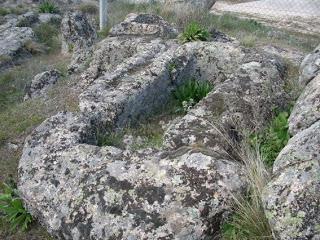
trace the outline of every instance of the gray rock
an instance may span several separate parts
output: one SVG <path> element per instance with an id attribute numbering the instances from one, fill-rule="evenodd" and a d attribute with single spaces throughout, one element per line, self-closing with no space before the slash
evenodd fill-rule
<path id="1" fill-rule="evenodd" d="M 62 41 L 62 53 L 69 53 L 85 51 L 93 45 L 97 36 L 96 31 L 93 25 L 91 25 L 86 16 L 86 15 L 78 11 L 74 12 L 67 12 L 63 19 L 61 23 Z"/>
<path id="2" fill-rule="evenodd" d="M 44 13 L 40 13 L 39 16 L 39 21 L 42 23 L 51 23 L 53 24 L 60 23 L 62 19 L 62 17 L 58 14 Z"/>
<path id="3" fill-rule="evenodd" d="M 320 72 L 318 76 L 311 80 L 305 88 L 303 92 L 300 96 L 296 103 L 292 112 L 289 119 L 289 130 L 292 135 L 294 135 L 301 131 L 308 128 L 315 122 L 320 120 Z"/>
<path id="4" fill-rule="evenodd" d="M 16 26 L 19 27 L 31 27 L 37 23 L 39 22 L 38 14 L 36 12 L 30 11 L 22 15 L 18 16 L 18 21 Z"/>
<path id="5" fill-rule="evenodd" d="M 273 172 L 274 176 L 264 191 L 263 197 L 266 214 L 276 239 L 290 240 L 301 239 L 320 239 L 319 225 L 320 221 L 320 179 L 319 175 L 320 169 L 320 120 L 308 128 L 296 134 L 293 138 L 289 140 L 288 145 L 281 151 L 274 164 Z"/>
<path id="6" fill-rule="evenodd" d="M 320 69 L 320 44 L 314 51 L 306 56 L 302 62 L 300 68 L 300 73 L 299 82 L 304 86 L 305 86 L 319 73 Z"/>
<path id="7" fill-rule="evenodd" d="M 79 101 L 80 113 L 59 113 L 44 122 L 27 138 L 19 165 L 19 191 L 29 211 L 47 228 L 50 233 L 60 239 L 204 239 L 218 236 L 221 224 L 230 212 L 232 194 L 240 194 L 245 190 L 247 184 L 242 165 L 230 148 L 230 141 L 241 141 L 240 128 L 250 126 L 261 120 L 261 127 L 270 117 L 271 108 L 283 106 L 285 99 L 283 73 L 284 69 L 282 63 L 268 56 L 240 48 L 232 43 L 214 42 L 198 42 L 179 46 L 175 40 L 164 40 L 160 38 L 124 36 L 107 38 L 93 48 L 89 66 L 79 80 Z M 151 148 L 133 151 L 129 148 L 122 150 L 109 146 L 97 147 L 97 133 L 116 131 L 149 115 L 159 107 L 165 104 L 174 89 L 193 76 L 200 80 L 207 79 L 215 84 L 215 90 L 184 117 L 171 123 L 167 142 L 176 144 L 161 150 Z M 230 134 L 223 137 L 218 130 L 219 123 L 227 126 L 231 119 L 238 119 L 239 125 L 229 126 Z M 200 143 L 204 138 L 203 144 L 192 144 L 193 142 L 174 140 L 178 138 L 185 139 L 189 134 L 197 136 L 196 143 Z M 188 120 L 195 125 L 187 126 Z M 211 118 L 217 121 L 211 123 Z"/>
<path id="8" fill-rule="evenodd" d="M 130 13 L 124 21 L 112 27 L 109 33 L 110 36 L 119 36 L 123 35 L 128 36 L 132 35 L 133 36 L 150 36 L 155 37 L 172 38 L 178 35 L 178 31 L 174 28 L 162 18 L 156 15 L 148 14 L 140 14 Z"/>
<path id="9" fill-rule="evenodd" d="M 115 237 L 123 239 L 159 239 L 163 238 L 188 239 L 202 239 L 209 233 L 215 233 L 218 229 L 215 224 L 219 225 L 231 199 L 230 192 L 235 193 L 241 191 L 244 187 L 245 180 L 242 174 L 242 168 L 238 163 L 222 159 L 217 155 L 190 149 L 173 153 L 156 153 L 152 150 L 145 150 L 134 153 L 124 152 L 113 147 L 98 147 L 85 144 L 86 129 L 90 131 L 82 118 L 67 114 L 58 114 L 41 125 L 27 141 L 23 154 L 23 160 L 19 168 L 20 182 L 19 186 L 20 192 L 32 214 L 40 219 L 45 225 L 49 232 L 60 239 L 114 239 Z M 205 219 L 215 219 L 211 223 Z"/>
<path id="10" fill-rule="evenodd" d="M 49 88 L 57 82 L 61 76 L 61 73 L 57 70 L 53 69 L 53 70 L 46 71 L 42 73 L 36 75 L 32 81 L 29 87 L 27 87 L 27 92 L 23 100 L 27 100 L 31 98 L 38 97 L 43 95 L 47 92 Z"/>
<path id="11" fill-rule="evenodd" d="M 24 55 L 28 53 L 28 52 L 25 48 L 25 44 L 30 41 L 34 40 L 34 34 L 31 28 L 25 27 L 13 27 L 1 32 L 0 33 L 0 68 L 1 68 L 11 62 L 14 62 L 18 60 Z"/>

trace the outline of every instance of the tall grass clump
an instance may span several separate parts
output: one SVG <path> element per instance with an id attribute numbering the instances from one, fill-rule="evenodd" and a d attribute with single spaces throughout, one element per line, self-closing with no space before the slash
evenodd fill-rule
<path id="1" fill-rule="evenodd" d="M 222 239 L 227 240 L 263 240 L 261 239 L 272 240 L 272 232 L 263 208 L 263 204 L 261 198 L 263 189 L 270 180 L 270 175 L 264 162 L 264 159 L 258 147 L 252 148 L 248 143 L 244 143 L 241 147 L 236 148 L 241 161 L 244 165 L 244 169 L 248 184 L 247 192 L 243 195 L 232 195 L 233 199 L 232 210 L 233 208 L 233 214 L 227 222 L 222 227 Z"/>
<path id="2" fill-rule="evenodd" d="M 24 231 L 27 230 L 32 221 L 32 217 L 28 211 L 24 208 L 22 199 L 18 196 L 17 190 L 10 186 L 4 183 L 1 185 L 3 193 L 0 196 L 0 211 L 1 215 L 0 216 L 4 221 L 8 222 L 10 226 L 10 230 L 13 231 L 17 229 L 20 229 Z"/>
<path id="3" fill-rule="evenodd" d="M 43 44 L 47 47 L 50 52 L 56 51 L 56 50 L 60 49 L 60 42 L 58 38 L 59 32 L 58 26 L 54 24 L 46 23 L 42 23 L 35 28 L 34 29 L 35 34 L 39 42 Z"/>
<path id="4" fill-rule="evenodd" d="M 39 12 L 42 13 L 58 13 L 59 11 L 58 7 L 55 5 L 53 1 L 45 0 L 41 2 L 39 6 Z"/>
<path id="5" fill-rule="evenodd" d="M 260 150 L 262 155 L 264 156 L 265 162 L 268 167 L 272 167 L 273 163 L 280 152 L 286 145 L 290 138 L 290 135 L 288 131 L 288 119 L 291 111 L 284 111 L 277 114 L 266 129 L 260 133 L 252 135 L 252 143 L 260 145 Z"/>

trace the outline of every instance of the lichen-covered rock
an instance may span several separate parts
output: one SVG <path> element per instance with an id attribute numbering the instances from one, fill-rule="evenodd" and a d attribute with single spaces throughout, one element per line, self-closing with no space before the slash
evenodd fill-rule
<path id="1" fill-rule="evenodd" d="M 39 16 L 39 21 L 42 23 L 46 23 L 57 24 L 61 22 L 62 18 L 59 14 L 45 13 L 40 13 Z"/>
<path id="2" fill-rule="evenodd" d="M 46 71 L 42 73 L 36 75 L 29 86 L 27 87 L 27 91 L 26 95 L 23 100 L 25 100 L 43 95 L 48 89 L 58 81 L 61 76 L 61 74 L 58 70 L 54 69 L 52 70 Z"/>
<path id="3" fill-rule="evenodd" d="M 281 152 L 275 162 L 273 172 L 274 176 L 264 191 L 263 199 L 266 213 L 276 239 L 290 240 L 311 239 L 320 239 L 320 230 L 319 226 L 320 220 L 320 163 L 320 120 L 310 127 L 298 133 L 289 141 L 287 145 Z"/>
<path id="4" fill-rule="evenodd" d="M 17 61 L 19 57 L 20 58 L 28 52 L 25 48 L 25 44 L 30 41 L 34 40 L 34 33 L 31 28 L 27 27 L 11 27 L 2 32 L 0 32 L 0 68 L 11 62 Z"/>
<path id="5" fill-rule="evenodd" d="M 31 27 L 37 23 L 39 22 L 38 14 L 36 12 L 30 11 L 24 14 L 19 16 L 18 18 L 17 27 Z"/>
<path id="6" fill-rule="evenodd" d="M 79 11 L 74 12 L 70 12 L 66 13 L 66 14 L 62 20 L 61 24 L 62 40 L 62 52 L 65 53 L 81 51 L 85 51 L 93 45 L 95 40 L 97 36 L 96 31 L 93 25 L 91 25 L 87 18 L 85 14 L 84 14 Z"/>
<path id="7" fill-rule="evenodd" d="M 318 76 L 311 80 L 305 88 L 303 92 L 300 96 L 296 103 L 292 112 L 289 119 L 289 129 L 291 134 L 294 135 L 301 131 L 308 128 L 315 122 L 320 120 L 320 72 Z"/>
<path id="8" fill-rule="evenodd" d="M 156 37 L 171 38 L 177 35 L 178 31 L 174 28 L 162 18 L 160 16 L 149 14 L 138 14 L 130 13 L 124 21 L 114 26 L 110 31 L 109 36 L 119 36 L 123 35 L 128 36 L 149 36 Z"/>
<path id="9" fill-rule="evenodd" d="M 299 82 L 304 86 L 306 86 L 320 71 L 320 44 L 314 51 L 306 56 L 302 62 L 300 68 L 300 73 Z"/>
<path id="10" fill-rule="evenodd" d="M 219 84 L 219 77 L 213 78 L 217 81 L 213 91 L 185 116 L 178 122 L 169 127 L 165 134 L 165 146 L 175 149 L 185 145 L 198 145 L 213 148 L 218 151 L 233 152 L 229 145 L 224 141 L 219 128 L 223 128 L 232 139 L 240 142 L 243 131 L 252 131 L 262 129 L 272 116 L 272 109 L 280 109 L 286 106 L 288 97 L 285 91 L 285 82 L 283 78 L 284 70 L 281 63 L 270 57 L 249 53 L 239 58 L 243 63 L 237 66 L 232 75 L 227 75 L 228 71 L 223 71 L 223 77 L 228 79 Z M 223 62 L 225 67 L 229 64 L 232 64 L 234 60 L 227 63 L 229 56 L 225 51 Z M 210 67 L 208 71 L 212 71 L 212 67 Z M 220 66 L 219 60 L 216 65 Z M 216 69 L 215 74 L 220 72 Z M 203 55 L 206 56 L 215 56 L 213 55 Z"/>
<path id="11" fill-rule="evenodd" d="M 19 190 L 28 210 L 58 239 L 93 239 L 97 240 L 116 239 L 205 239 L 217 236 L 222 222 L 230 212 L 232 194 L 241 194 L 246 188 L 246 180 L 241 162 L 237 161 L 230 147 L 230 141 L 240 141 L 241 136 L 236 127 L 244 128 L 253 125 L 257 120 L 262 125 L 266 122 L 273 107 L 281 107 L 287 97 L 284 92 L 283 67 L 282 63 L 271 57 L 241 48 L 234 43 L 226 42 L 201 42 L 191 43 L 180 46 L 176 40 L 166 40 L 145 35 L 138 37 L 132 35 L 107 38 L 93 48 L 89 66 L 79 80 L 79 101 L 80 113 L 60 113 L 45 121 L 27 138 L 19 166 Z M 109 146 L 97 147 L 98 134 L 114 131 L 140 120 L 166 103 L 174 89 L 192 77 L 200 80 L 208 80 L 215 85 L 214 91 L 183 118 L 174 122 L 167 133 L 172 133 L 167 140 L 175 146 L 163 149 L 122 150 Z M 219 122 L 226 127 L 232 118 L 240 125 L 228 125 L 228 135 L 222 136 L 218 128 Z M 196 142 L 191 138 L 196 135 Z"/>

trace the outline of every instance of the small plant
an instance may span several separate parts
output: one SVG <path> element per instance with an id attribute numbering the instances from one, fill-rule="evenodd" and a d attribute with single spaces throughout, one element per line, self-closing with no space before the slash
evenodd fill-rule
<path id="1" fill-rule="evenodd" d="M 180 41 L 183 43 L 195 41 L 207 41 L 209 37 L 209 32 L 198 24 L 199 23 L 193 22 L 192 22 L 188 25 L 187 25 L 183 32 L 179 37 Z"/>
<path id="2" fill-rule="evenodd" d="M 59 11 L 57 6 L 51 1 L 46 0 L 42 2 L 39 6 L 39 12 L 42 13 L 58 13 Z"/>
<path id="3" fill-rule="evenodd" d="M 22 199 L 19 198 L 16 189 L 8 185 L 3 183 L 2 186 L 3 190 L 3 194 L 0 194 L 0 211 L 3 215 L 0 215 L 1 218 L 9 223 L 11 227 L 11 231 L 15 230 L 15 229 L 19 228 L 24 231 L 28 229 L 29 225 L 32 221 L 32 217 L 24 207 L 23 204 Z"/>
<path id="4" fill-rule="evenodd" d="M 0 7 L 0 16 L 4 16 L 10 13 L 10 10 L 6 9 L 7 8 Z"/>
<path id="5" fill-rule="evenodd" d="M 291 111 L 285 111 L 279 113 L 271 122 L 268 128 L 260 134 L 256 134 L 252 136 L 252 140 L 253 144 L 257 144 L 260 145 L 261 154 L 264 156 L 266 163 L 268 167 L 272 167 L 274 161 L 280 152 L 285 146 L 290 138 L 288 131 L 288 119 Z"/>
<path id="6" fill-rule="evenodd" d="M 261 239 L 269 240 L 273 240 L 271 229 L 267 218 L 265 214 L 261 197 L 264 188 L 270 179 L 270 175 L 264 163 L 263 154 L 262 156 L 257 146 L 255 150 L 245 144 L 237 150 L 241 160 L 244 164 L 245 173 L 248 180 L 248 193 L 244 196 L 236 196 L 232 195 L 234 200 L 233 207 L 234 214 L 231 217 L 222 227 L 222 239 L 227 240 L 263 240 Z"/>
<path id="7" fill-rule="evenodd" d="M 213 88 L 212 84 L 210 82 L 206 81 L 197 81 L 193 79 L 188 81 L 184 84 L 180 86 L 175 90 L 173 94 L 175 99 L 177 100 L 179 104 L 183 109 L 185 111 L 189 110 L 189 109 L 197 103 L 203 98 L 207 96 L 207 95 Z"/>

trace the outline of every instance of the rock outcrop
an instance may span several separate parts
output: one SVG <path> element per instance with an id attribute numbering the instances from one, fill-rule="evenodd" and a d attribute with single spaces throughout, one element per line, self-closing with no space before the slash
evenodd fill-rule
<path id="1" fill-rule="evenodd" d="M 26 44 L 34 39 L 34 33 L 32 29 L 28 27 L 12 27 L 0 32 L 0 69 L 8 64 L 12 62 L 18 61 L 18 59 L 29 53 L 26 49 Z"/>
<path id="2" fill-rule="evenodd" d="M 84 51 L 89 48 L 93 45 L 97 36 L 96 31 L 94 27 L 88 20 L 85 14 L 81 13 L 79 10 L 75 12 L 67 12 L 63 19 L 61 23 L 62 41 L 62 53 L 71 53 L 79 51 Z"/>
<path id="3" fill-rule="evenodd" d="M 221 224 L 229 213 L 232 195 L 243 193 L 247 185 L 242 164 L 231 149 L 230 142 L 240 143 L 244 128 L 254 129 L 257 120 L 262 127 L 270 118 L 273 107 L 282 107 L 287 97 L 284 90 L 285 82 L 283 78 L 284 70 L 282 62 L 270 56 L 242 48 L 231 42 L 199 42 L 179 45 L 176 40 L 165 40 L 167 35 L 149 34 L 137 36 L 135 32 L 130 30 L 124 35 L 104 39 L 93 48 L 90 65 L 79 81 L 79 101 L 80 113 L 60 113 L 46 120 L 27 138 L 19 166 L 19 181 L 18 188 L 28 210 L 58 239 L 202 239 L 218 236 Z M 128 149 L 124 150 L 109 146 L 97 147 L 97 135 L 103 131 L 107 134 L 151 115 L 153 111 L 167 103 L 172 91 L 192 77 L 200 81 L 208 80 L 214 84 L 214 90 L 184 117 L 173 122 L 166 132 L 166 146 L 160 150 L 149 148 L 135 151 Z M 154 22 L 142 15 L 135 17 L 145 29 L 154 29 Z M 221 136 L 220 125 L 227 132 L 226 136 Z"/>
<path id="4" fill-rule="evenodd" d="M 27 92 L 24 98 L 24 100 L 28 100 L 28 99 L 36 97 L 41 96 L 48 91 L 48 89 L 58 81 L 61 76 L 61 73 L 57 70 L 53 69 L 53 70 L 46 71 L 42 73 L 36 75 L 29 86 L 26 88 Z"/>
<path id="5" fill-rule="evenodd" d="M 276 239 L 290 240 L 299 239 L 320 239 L 320 230 L 319 226 L 320 220 L 320 152 L 320 91 L 319 93 L 320 75 L 317 69 L 319 58 L 319 52 L 318 47 L 314 52 L 306 57 L 301 66 L 301 75 L 300 80 L 306 87 L 296 103 L 289 119 L 289 128 L 290 132 L 293 136 L 274 162 L 272 180 L 265 189 L 263 198 L 265 205 L 265 210 Z"/>

